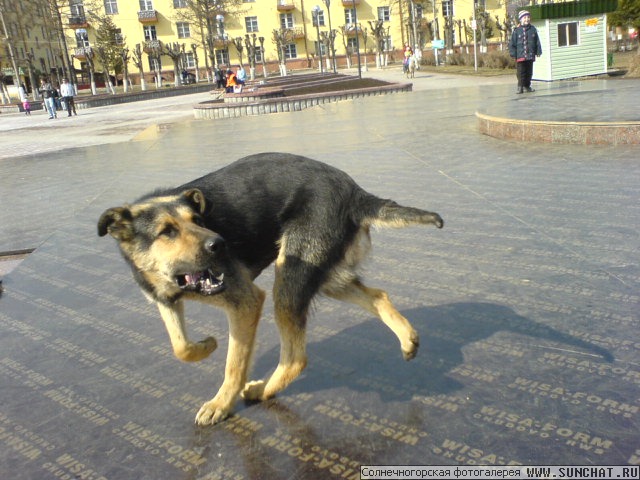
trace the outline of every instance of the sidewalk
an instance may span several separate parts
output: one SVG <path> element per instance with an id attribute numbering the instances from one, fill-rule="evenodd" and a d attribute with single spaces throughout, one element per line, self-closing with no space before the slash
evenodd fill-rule
<path id="1" fill-rule="evenodd" d="M 50 121 L 44 111 L 34 111 L 30 117 L 23 114 L 0 114 L 0 159 L 62 150 L 72 148 L 122 142 L 131 140 L 150 127 L 160 129 L 167 125 L 193 118 L 192 105 L 212 99 L 210 92 L 197 94 L 81 110 L 78 111 L 78 117 L 67 117 L 65 112 L 59 112 L 58 119 Z M 392 67 L 381 70 L 371 69 L 367 72 L 363 72 L 363 77 L 372 77 L 391 82 L 413 82 L 413 91 L 509 83 L 514 80 L 503 76 L 475 78 L 467 76 L 443 75 L 417 71 L 415 79 L 406 79 L 399 67 Z M 356 74 L 355 70 L 342 73 Z M 153 134 L 154 128 L 146 133 Z"/>
<path id="2" fill-rule="evenodd" d="M 513 78 L 465 79 L 430 74 L 414 79 L 415 92 L 357 99 L 291 113 L 205 121 L 191 119 L 190 104 L 121 106 L 54 121 L 69 126 L 62 144 L 75 147 L 60 151 L 54 142 L 47 151 L 0 160 L 0 251 L 35 248 L 34 252 L 4 278 L 0 307 L 0 424 L 0 477 L 61 478 L 79 473 L 113 479 L 228 478 L 290 480 L 358 478 L 360 465 L 637 465 L 640 454 L 640 386 L 638 330 L 640 326 L 640 168 L 638 147 L 528 143 L 500 140 L 479 134 L 476 110 L 529 102 L 534 113 L 545 114 L 537 96 L 555 85 L 544 85 L 532 96 L 515 96 Z M 367 285 L 383 288 L 420 334 L 420 352 L 411 363 L 403 360 L 393 333 L 361 309 L 318 297 L 307 325 L 309 365 L 302 376 L 274 399 L 260 404 L 238 403 L 233 417 L 218 426 L 197 429 L 192 422 L 201 403 L 211 398 L 223 379 L 228 327 L 223 314 L 200 305 L 187 305 L 188 331 L 195 341 L 214 334 L 220 348 L 206 361 L 189 365 L 175 360 L 156 308 L 143 298 L 112 238 L 97 236 L 96 223 L 101 213 L 159 187 L 179 185 L 250 153 L 282 151 L 307 155 L 345 170 L 364 188 L 381 197 L 440 213 L 446 222 L 443 230 L 418 228 L 372 231 L 374 250 L 362 273 Z M 254 357 L 252 380 L 267 376 L 279 361 L 279 342 L 271 298 L 265 304 Z M 2 143 L 15 134 L 23 145 L 53 141 L 62 130 L 38 119 L 40 127 L 8 129 L 2 117 Z M 554 92 L 558 99 L 580 91 L 574 112 L 589 113 L 590 96 L 603 93 L 590 81 L 567 84 Z M 255 282 L 270 293 L 274 269 L 268 269 Z M 85 148 L 83 135 L 96 143 Z M 139 135 L 151 127 L 158 135 Z"/>

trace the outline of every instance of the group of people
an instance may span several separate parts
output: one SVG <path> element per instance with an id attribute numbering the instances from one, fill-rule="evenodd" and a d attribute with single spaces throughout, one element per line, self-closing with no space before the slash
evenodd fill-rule
<path id="1" fill-rule="evenodd" d="M 74 98 L 76 94 L 74 86 L 65 78 L 62 79 L 62 82 L 57 89 L 48 79 L 43 78 L 40 82 L 39 92 L 44 101 L 44 107 L 49 115 L 49 119 L 53 119 L 57 118 L 57 110 L 66 110 L 69 117 L 73 114 L 77 115 Z M 30 114 L 30 105 L 28 110 L 24 101 L 28 102 L 26 95 L 22 99 L 26 114 Z"/>
<path id="2" fill-rule="evenodd" d="M 246 82 L 247 77 L 244 69 L 241 64 L 234 73 L 232 69 L 227 69 L 225 73 L 217 67 L 215 69 L 215 77 L 217 88 L 224 89 L 226 93 L 239 93 Z"/>

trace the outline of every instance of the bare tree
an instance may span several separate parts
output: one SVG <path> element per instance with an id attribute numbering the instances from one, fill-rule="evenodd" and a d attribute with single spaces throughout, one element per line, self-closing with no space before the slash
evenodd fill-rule
<path id="1" fill-rule="evenodd" d="M 243 39 L 242 37 L 239 37 L 232 39 L 232 43 L 233 43 L 238 54 L 239 61 L 239 65 L 243 68 L 244 68 L 243 63 L 243 54 L 244 50 Z"/>
<path id="2" fill-rule="evenodd" d="M 191 50 L 193 57 L 195 65 L 195 81 L 197 84 L 200 80 L 199 63 L 199 59 L 197 49 L 198 45 L 196 43 L 192 43 L 191 46 Z"/>
<path id="3" fill-rule="evenodd" d="M 120 52 L 122 65 L 123 77 L 123 86 L 124 94 L 128 92 L 130 84 L 128 64 L 131 57 L 129 49 L 125 46 Z"/>
<path id="4" fill-rule="evenodd" d="M 263 76 L 265 79 L 268 77 L 268 73 L 266 65 L 265 54 L 264 45 L 265 37 L 259 36 L 258 40 L 260 44 L 261 58 L 261 62 L 263 70 Z"/>
<path id="5" fill-rule="evenodd" d="M 174 19 L 178 21 L 186 22 L 193 28 L 194 38 L 199 38 L 199 44 L 203 49 L 205 53 L 205 65 L 209 81 L 213 80 L 212 69 L 216 64 L 215 55 L 215 41 L 220 35 L 217 17 L 223 14 L 230 15 L 239 12 L 243 9 L 243 0 L 184 0 L 181 3 L 182 7 L 175 8 Z"/>
<path id="6" fill-rule="evenodd" d="M 256 60 L 257 48 L 256 47 L 257 35 L 253 32 L 250 37 L 249 33 L 245 35 L 245 46 L 247 53 L 248 60 L 250 68 L 250 80 L 255 80 L 255 74 Z"/>
<path id="7" fill-rule="evenodd" d="M 386 62 L 384 61 L 385 49 L 385 36 L 386 32 L 384 26 L 383 20 L 374 21 L 368 21 L 376 41 L 376 68 L 381 68 Z"/>
<path id="8" fill-rule="evenodd" d="M 94 51 L 92 47 L 84 47 L 85 61 L 89 72 L 92 95 L 96 95 L 97 91 L 95 77 L 96 70 L 95 65 L 95 55 Z"/>
<path id="9" fill-rule="evenodd" d="M 180 66 L 180 62 L 182 58 L 184 51 L 184 44 L 179 44 L 178 42 L 174 42 L 170 44 L 164 44 L 164 47 L 161 49 L 162 53 L 170 57 L 173 63 L 174 69 L 174 85 L 177 87 L 181 85 Z"/>
<path id="10" fill-rule="evenodd" d="M 147 89 L 146 84 L 144 77 L 144 64 L 142 54 L 143 56 L 143 51 L 140 44 L 136 44 L 132 54 L 132 60 L 135 66 L 138 68 L 140 79 L 141 90 L 144 91 Z"/>
<path id="11" fill-rule="evenodd" d="M 346 57 L 347 69 L 351 69 L 351 56 L 352 52 L 348 45 L 348 28 L 346 24 L 345 25 L 339 26 L 337 30 L 341 37 L 343 46 L 346 53 Z"/>
<path id="12" fill-rule="evenodd" d="M 2 43 L 6 46 L 7 51 L 9 55 L 9 59 L 13 70 L 13 77 L 15 85 L 19 83 L 19 72 L 14 51 L 14 43 L 16 39 L 11 36 L 10 35 L 6 25 L 5 16 L 7 9 L 5 4 L 7 0 L 0 0 L 0 27 L 2 27 L 3 41 Z M 5 84 L 4 75 L 2 75 L 2 99 L 3 103 L 10 103 L 10 98 L 7 90 L 6 99 L 5 96 L 6 85 Z"/>
<path id="13" fill-rule="evenodd" d="M 287 76 L 286 59 L 285 48 L 292 40 L 292 29 L 282 28 L 280 29 L 274 29 L 272 35 L 272 41 L 276 46 L 279 63 L 280 73 L 281 76 Z"/>

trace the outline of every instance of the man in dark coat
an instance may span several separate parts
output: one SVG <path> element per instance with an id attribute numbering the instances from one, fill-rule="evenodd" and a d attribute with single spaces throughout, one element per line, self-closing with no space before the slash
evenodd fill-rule
<path id="1" fill-rule="evenodd" d="M 518 84 L 517 94 L 522 94 L 524 91 L 531 92 L 535 91 L 531 86 L 531 80 L 533 72 L 533 61 L 542 54 L 541 45 L 537 30 L 534 26 L 530 24 L 531 17 L 529 11 L 523 10 L 518 13 L 519 24 L 513 31 L 509 45 L 510 56 L 516 60 L 516 69 Z"/>

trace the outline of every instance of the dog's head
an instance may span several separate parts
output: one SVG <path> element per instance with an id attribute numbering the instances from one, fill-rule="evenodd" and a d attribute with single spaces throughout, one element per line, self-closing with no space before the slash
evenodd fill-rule
<path id="1" fill-rule="evenodd" d="M 108 233 L 117 240 L 123 255 L 131 265 L 136 279 L 143 289 L 156 300 L 163 302 L 174 302 L 186 292 L 201 295 L 214 295 L 225 290 L 223 275 L 227 257 L 225 243 L 221 236 L 204 227 L 202 216 L 206 209 L 206 199 L 199 189 L 191 189 L 176 195 L 152 195 L 133 204 L 109 209 L 102 214 L 98 222 L 98 235 L 103 236 Z"/>

